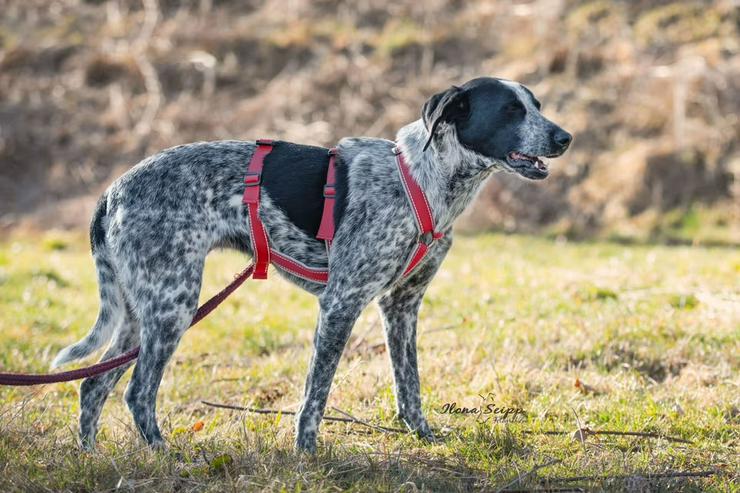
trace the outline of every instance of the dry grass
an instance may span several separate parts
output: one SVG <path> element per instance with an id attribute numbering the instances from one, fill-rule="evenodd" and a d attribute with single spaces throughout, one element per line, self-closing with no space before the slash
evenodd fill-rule
<path id="1" fill-rule="evenodd" d="M 206 407 L 201 400 L 262 408 L 296 410 L 309 357 L 316 308 L 311 298 L 275 277 L 265 283 L 249 282 L 216 312 L 187 334 L 166 373 L 157 406 L 172 454 L 153 454 L 142 448 L 121 398 L 124 385 L 118 386 L 104 410 L 98 453 L 86 455 L 76 449 L 76 385 L 66 384 L 30 389 L 0 389 L 0 491 L 232 491 L 375 490 L 386 491 L 453 491 L 582 487 L 621 491 L 690 490 L 737 491 L 740 342 L 740 255 L 733 249 L 558 243 L 524 236 L 460 237 L 424 302 L 419 339 L 423 400 L 432 425 L 445 440 L 428 446 L 405 434 L 378 432 L 347 423 L 323 423 L 317 457 L 296 456 L 292 450 L 292 419 L 288 416 L 262 415 Z M 58 349 L 80 337 L 94 320 L 97 308 L 93 268 L 85 240 L 77 235 L 53 233 L 34 237 L 18 236 L 0 243 L 0 368 L 42 372 Z M 337 409 L 377 426 L 396 427 L 390 372 L 377 315 L 371 308 L 362 316 L 345 351 L 330 398 L 328 415 L 343 416 Z M 499 423 L 439 412 L 447 402 L 476 407 L 487 394 L 497 406 L 522 407 L 528 414 L 523 422 Z M 242 256 L 221 252 L 209 259 L 203 297 L 218 290 L 244 265 Z M 691 442 L 645 436 L 596 435 L 587 431 L 646 432 Z"/>

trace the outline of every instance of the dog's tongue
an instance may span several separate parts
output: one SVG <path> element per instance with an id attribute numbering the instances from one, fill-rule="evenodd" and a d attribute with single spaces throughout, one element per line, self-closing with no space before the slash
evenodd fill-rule
<path id="1" fill-rule="evenodd" d="M 520 160 L 524 160 L 536 163 L 539 161 L 539 158 L 535 156 L 531 156 L 523 153 L 517 152 L 516 151 L 512 153 L 512 157 L 515 159 Z"/>
<path id="2" fill-rule="evenodd" d="M 535 156 L 531 156 L 515 151 L 511 153 L 512 158 L 519 160 L 525 160 L 531 162 L 535 167 L 541 171 L 545 171 L 548 167 L 546 163 L 539 158 Z"/>

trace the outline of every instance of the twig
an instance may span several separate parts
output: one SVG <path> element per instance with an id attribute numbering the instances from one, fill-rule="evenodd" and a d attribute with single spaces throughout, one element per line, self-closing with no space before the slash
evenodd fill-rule
<path id="1" fill-rule="evenodd" d="M 202 400 L 201 403 L 208 406 L 218 408 L 242 411 L 258 414 L 264 414 L 275 415 L 279 414 L 286 415 L 296 415 L 298 412 L 269 409 L 264 409 L 238 406 L 227 404 L 214 403 Z M 368 424 L 365 422 L 352 417 L 353 418 L 346 418 L 330 416 L 324 416 L 322 420 L 329 421 L 351 423 L 355 423 L 380 431 L 392 433 L 408 433 L 408 430 L 401 429 Z M 342 411 L 336 410 L 345 414 Z"/>
<path id="2" fill-rule="evenodd" d="M 656 479 L 664 479 L 688 477 L 709 477 L 722 472 L 717 470 L 705 470 L 707 471 L 685 472 L 679 471 L 663 473 L 622 475 L 614 476 L 603 475 L 589 476 L 582 476 L 559 478 L 544 478 L 542 482 L 562 483 L 583 481 L 606 480 L 616 479 L 617 480 L 633 478 Z"/>
<path id="3" fill-rule="evenodd" d="M 377 320 L 367 328 L 357 339 L 352 345 L 349 349 L 348 354 L 352 354 L 359 349 L 359 348 L 364 341 L 367 335 L 379 324 Z"/>
<path id="4" fill-rule="evenodd" d="M 630 436 L 652 438 L 657 438 L 680 443 L 693 444 L 692 441 L 676 437 L 665 435 L 658 433 L 643 432 L 623 431 L 601 430 L 593 430 L 586 428 L 581 430 L 585 436 L 590 435 L 605 435 L 626 436 Z M 528 434 L 562 435 L 569 435 L 572 433 L 565 431 L 545 431 L 523 430 L 523 433 Z"/>
<path id="5" fill-rule="evenodd" d="M 337 408 L 332 406 L 332 409 L 350 419 L 354 422 L 376 430 L 384 432 L 389 432 L 393 433 L 398 432 L 406 432 L 408 431 L 392 428 L 387 428 L 380 426 L 373 425 L 366 422 L 358 419 L 348 413 Z"/>
<path id="6" fill-rule="evenodd" d="M 562 462 L 561 459 L 554 458 L 543 464 L 538 465 L 533 468 L 527 472 L 523 474 L 518 475 L 514 480 L 502 487 L 497 490 L 497 493 L 499 493 L 516 484 L 519 483 L 525 478 L 531 475 L 537 471 L 544 468 L 554 464 Z"/>

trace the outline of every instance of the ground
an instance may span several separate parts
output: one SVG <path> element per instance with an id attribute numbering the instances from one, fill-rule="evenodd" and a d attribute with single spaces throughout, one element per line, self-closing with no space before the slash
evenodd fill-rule
<path id="1" fill-rule="evenodd" d="M 520 236 L 484 235 L 459 238 L 423 304 L 418 340 L 424 405 L 441 442 L 430 445 L 404 434 L 379 431 L 357 424 L 323 422 L 316 457 L 294 454 L 292 417 L 211 408 L 200 401 L 292 411 L 299 403 L 310 352 L 316 307 L 312 298 L 274 276 L 267 282 L 250 281 L 185 337 L 165 375 L 157 408 L 171 450 L 156 455 L 142 446 L 121 398 L 125 385 L 119 384 L 103 412 L 97 452 L 81 453 L 76 444 L 77 384 L 0 390 L 0 491 L 196 491 L 295 491 L 312 490 L 451 491 L 554 488 L 576 488 L 738 491 L 740 308 L 740 253 L 738 249 L 578 243 Z M 5 371 L 45 371 L 56 351 L 84 335 L 94 320 L 98 305 L 93 265 L 85 239 L 76 233 L 13 236 L 0 242 L 0 366 Z M 370 424 L 397 428 L 389 365 L 377 312 L 372 307 L 363 314 L 344 353 L 330 397 L 327 416 L 349 414 Z M 208 261 L 203 299 L 225 285 L 247 260 L 235 253 L 215 253 Z M 496 421 L 502 414 L 443 413 L 454 402 L 457 408 L 520 408 L 527 414 Z M 656 436 L 599 435 L 602 431 L 641 432 Z"/>

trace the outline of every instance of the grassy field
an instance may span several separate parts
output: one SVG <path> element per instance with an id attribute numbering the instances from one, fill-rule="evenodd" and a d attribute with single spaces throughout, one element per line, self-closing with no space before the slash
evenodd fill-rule
<path id="1" fill-rule="evenodd" d="M 443 440 L 428 446 L 405 434 L 382 432 L 356 424 L 323 422 L 316 457 L 295 455 L 291 417 L 215 409 L 201 404 L 202 400 L 268 409 L 295 410 L 299 402 L 309 357 L 316 309 L 313 299 L 274 276 L 268 283 L 249 282 L 211 316 L 187 334 L 166 373 L 157 406 L 171 453 L 155 454 L 142 447 L 121 398 L 125 385 L 119 383 L 103 413 L 97 453 L 84 455 L 76 447 L 77 384 L 62 384 L 38 388 L 0 389 L 0 491 L 195 491 L 301 491 L 310 490 L 451 491 L 556 488 L 738 491 L 740 435 L 740 251 L 731 249 L 562 243 L 539 238 L 493 235 L 460 238 L 429 292 L 422 310 L 419 339 L 423 399 L 430 422 Z M 52 233 L 0 241 L 0 367 L 7 371 L 44 371 L 57 350 L 84 335 L 96 317 L 97 298 L 93 264 L 83 236 Z M 327 416 L 349 414 L 374 425 L 396 427 L 390 369 L 376 310 L 372 307 L 363 314 L 344 353 L 329 401 Z M 217 291 L 246 263 L 240 255 L 219 252 L 209 259 L 203 298 Z M 499 414 L 444 414 L 445 405 L 454 402 L 460 407 L 523 408 L 524 419 L 498 421 Z M 657 436 L 623 436 L 598 433 L 603 431 L 640 432 Z M 705 477 L 681 476 L 677 473 L 707 473 Z"/>

